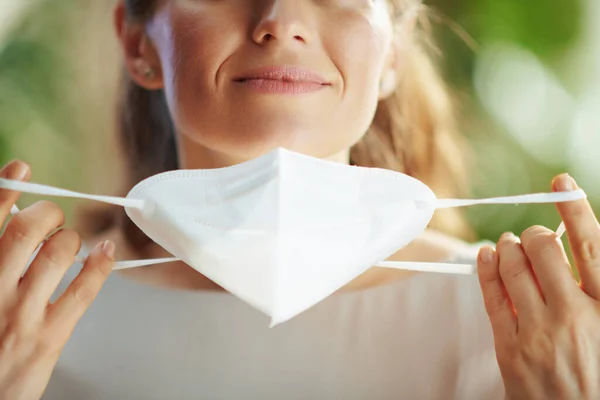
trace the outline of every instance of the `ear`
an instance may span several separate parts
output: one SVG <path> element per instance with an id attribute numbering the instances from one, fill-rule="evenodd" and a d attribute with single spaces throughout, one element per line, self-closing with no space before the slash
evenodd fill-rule
<path id="1" fill-rule="evenodd" d="M 380 88 L 379 101 L 383 100 L 391 96 L 397 88 L 402 72 L 402 62 L 404 58 L 410 56 L 410 50 L 421 10 L 421 6 L 415 6 L 406 12 L 398 24 L 393 36 L 385 66 L 380 83 Z"/>
<path id="2" fill-rule="evenodd" d="M 140 86 L 149 90 L 155 90 L 164 88 L 164 83 L 161 63 L 158 54 L 154 45 L 146 33 L 144 22 L 131 19 L 127 14 L 124 2 L 120 1 L 114 11 L 114 22 L 115 28 L 125 61 L 125 65 L 132 80 Z"/>
<path id="3" fill-rule="evenodd" d="M 382 75 L 380 79 L 379 97 L 379 101 L 385 100 L 392 95 L 395 91 L 397 87 L 398 81 L 398 49 L 395 43 L 392 42 Z"/>

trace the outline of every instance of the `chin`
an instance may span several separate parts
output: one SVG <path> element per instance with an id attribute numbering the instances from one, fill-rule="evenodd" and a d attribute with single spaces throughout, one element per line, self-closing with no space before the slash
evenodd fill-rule
<path id="1" fill-rule="evenodd" d="M 319 131 L 310 131 L 290 129 L 267 129 L 263 128 L 260 130 L 254 130 L 243 132 L 237 137 L 232 137 L 231 148 L 240 158 L 254 158 L 267 153 L 278 148 L 284 148 L 288 150 L 308 155 L 315 157 L 324 158 L 344 150 L 345 146 L 322 141 L 323 133 Z"/>
<path id="2" fill-rule="evenodd" d="M 307 124 L 307 119 L 298 120 L 298 118 L 285 116 L 269 117 L 264 116 L 260 117 L 231 119 L 221 124 L 208 126 L 200 123 L 189 125 L 184 130 L 192 141 L 201 146 L 215 151 L 242 159 L 248 159 L 255 158 L 279 147 L 316 157 L 326 157 L 340 152 L 352 145 L 352 138 L 336 137 L 331 130 L 324 130 L 322 124 L 315 123 Z"/>

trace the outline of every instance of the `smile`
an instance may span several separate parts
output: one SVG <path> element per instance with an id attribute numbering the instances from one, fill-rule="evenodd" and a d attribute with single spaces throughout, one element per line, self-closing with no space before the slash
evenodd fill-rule
<path id="1" fill-rule="evenodd" d="M 314 72 L 303 68 L 286 66 L 282 67 L 276 66 L 270 66 L 249 71 L 234 79 L 234 82 L 245 85 L 247 87 L 264 93 L 277 94 L 303 94 L 317 91 L 331 86 L 331 83 L 321 76 Z"/>

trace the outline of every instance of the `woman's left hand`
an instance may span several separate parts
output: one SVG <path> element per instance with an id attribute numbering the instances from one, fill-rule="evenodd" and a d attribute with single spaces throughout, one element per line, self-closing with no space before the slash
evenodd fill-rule
<path id="1" fill-rule="evenodd" d="M 481 250 L 478 263 L 478 274 L 488 315 L 493 329 L 497 358 L 509 399 L 600 399 L 600 226 L 587 200 L 557 204 L 566 227 L 577 269 L 581 278 L 581 284 L 577 284 L 561 241 L 553 231 L 543 227 L 531 227 L 518 238 L 511 234 L 503 234 L 495 249 L 488 247 Z M 578 187 L 567 174 L 554 179 L 553 190 L 558 191 L 574 190 Z"/>

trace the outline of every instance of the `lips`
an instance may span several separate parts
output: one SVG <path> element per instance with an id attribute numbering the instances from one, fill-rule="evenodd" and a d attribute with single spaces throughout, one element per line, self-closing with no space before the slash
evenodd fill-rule
<path id="1" fill-rule="evenodd" d="M 235 78 L 234 81 L 242 83 L 247 83 L 251 81 L 269 81 L 286 83 L 291 84 L 301 84 L 312 85 L 331 86 L 331 83 L 327 81 L 324 77 L 313 71 L 302 67 L 286 66 L 267 66 L 248 71 Z"/>

